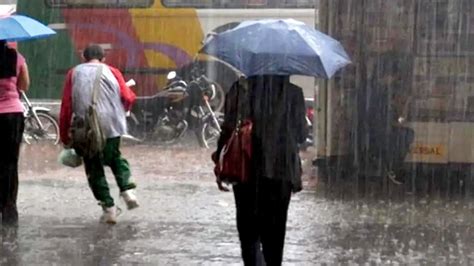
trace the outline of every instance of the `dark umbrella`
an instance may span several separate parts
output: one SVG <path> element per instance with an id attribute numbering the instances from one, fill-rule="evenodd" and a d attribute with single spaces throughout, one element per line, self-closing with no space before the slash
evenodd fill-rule
<path id="1" fill-rule="evenodd" d="M 299 21 L 291 19 L 266 19 L 245 21 L 241 23 L 235 28 L 210 36 L 203 45 L 201 52 L 214 56 L 234 66 L 248 76 L 263 75 L 303 75 L 327 78 L 332 77 L 336 71 L 350 63 L 349 57 L 340 43 L 331 37 L 316 30 Z"/>

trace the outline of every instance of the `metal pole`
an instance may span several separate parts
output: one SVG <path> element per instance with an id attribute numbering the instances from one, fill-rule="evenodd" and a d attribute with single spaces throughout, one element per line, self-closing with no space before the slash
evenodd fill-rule
<path id="1" fill-rule="evenodd" d="M 314 109 L 316 113 L 313 119 L 313 125 L 314 143 L 316 150 L 316 159 L 318 159 L 326 157 L 326 142 L 327 98 L 327 82 L 322 79 L 315 79 L 315 93 Z M 315 26 L 318 26 L 320 30 L 324 32 L 328 32 L 329 28 L 329 0 L 315 0 L 315 5 L 319 8 L 315 9 L 315 18 L 318 18 L 315 21 Z"/>

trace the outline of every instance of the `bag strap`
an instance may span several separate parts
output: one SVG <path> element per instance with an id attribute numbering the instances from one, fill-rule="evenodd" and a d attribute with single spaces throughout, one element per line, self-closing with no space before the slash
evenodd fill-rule
<path id="1" fill-rule="evenodd" d="M 235 128 L 236 130 L 240 127 L 242 116 L 240 112 L 241 107 L 239 106 L 240 104 L 240 93 L 241 87 L 240 82 L 237 87 L 237 97 L 236 110 L 237 116 Z"/>
<path id="2" fill-rule="evenodd" d="M 100 87 L 100 83 L 103 70 L 103 66 L 101 63 L 97 68 L 96 75 L 93 86 L 92 97 L 92 106 L 95 106 L 97 102 L 98 92 Z"/>
<path id="3" fill-rule="evenodd" d="M 244 120 L 244 114 L 245 108 L 243 108 L 245 103 L 245 98 L 243 102 L 241 98 L 242 97 L 247 97 L 247 93 L 248 87 L 247 88 L 242 84 L 239 83 L 238 87 L 237 85 L 237 105 L 236 110 L 237 114 L 236 127 L 235 125 L 236 130 L 240 129 L 241 123 L 242 125 L 242 120 Z M 243 90 L 245 91 L 241 92 L 241 90 Z M 240 94 L 243 93 L 243 96 Z"/>

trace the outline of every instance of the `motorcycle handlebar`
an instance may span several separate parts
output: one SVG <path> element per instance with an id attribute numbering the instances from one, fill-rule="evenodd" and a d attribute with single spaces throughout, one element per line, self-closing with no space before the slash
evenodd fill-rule
<path id="1" fill-rule="evenodd" d="M 199 77 L 209 83 L 213 83 L 212 82 L 206 75 L 202 75 Z"/>

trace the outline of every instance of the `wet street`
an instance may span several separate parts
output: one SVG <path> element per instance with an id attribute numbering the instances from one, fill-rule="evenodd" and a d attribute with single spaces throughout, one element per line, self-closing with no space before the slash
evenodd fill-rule
<path id="1" fill-rule="evenodd" d="M 59 149 L 23 145 L 22 151 L 19 200 L 20 224 L 17 232 L 8 232 L 3 236 L 0 265 L 241 265 L 239 244 L 234 219 L 235 211 L 232 193 L 223 193 L 218 191 L 213 180 L 210 151 L 192 147 L 127 146 L 122 150 L 131 163 L 134 177 L 139 186 L 138 193 L 141 205 L 138 210 L 126 211 L 123 203 L 119 202 L 123 211 L 116 226 L 99 224 L 100 211 L 90 191 L 82 168 L 71 169 L 61 166 L 56 162 Z M 305 178 L 306 190 L 294 196 L 290 205 L 285 252 L 285 265 L 352 264 L 387 264 L 474 265 L 474 204 L 467 200 L 450 200 L 438 198 L 407 198 L 401 201 L 358 199 L 329 199 L 316 189 L 317 182 L 309 176 L 311 169 L 306 166 L 307 174 Z M 118 202 L 118 191 L 109 170 L 108 175 L 113 194 Z"/>

